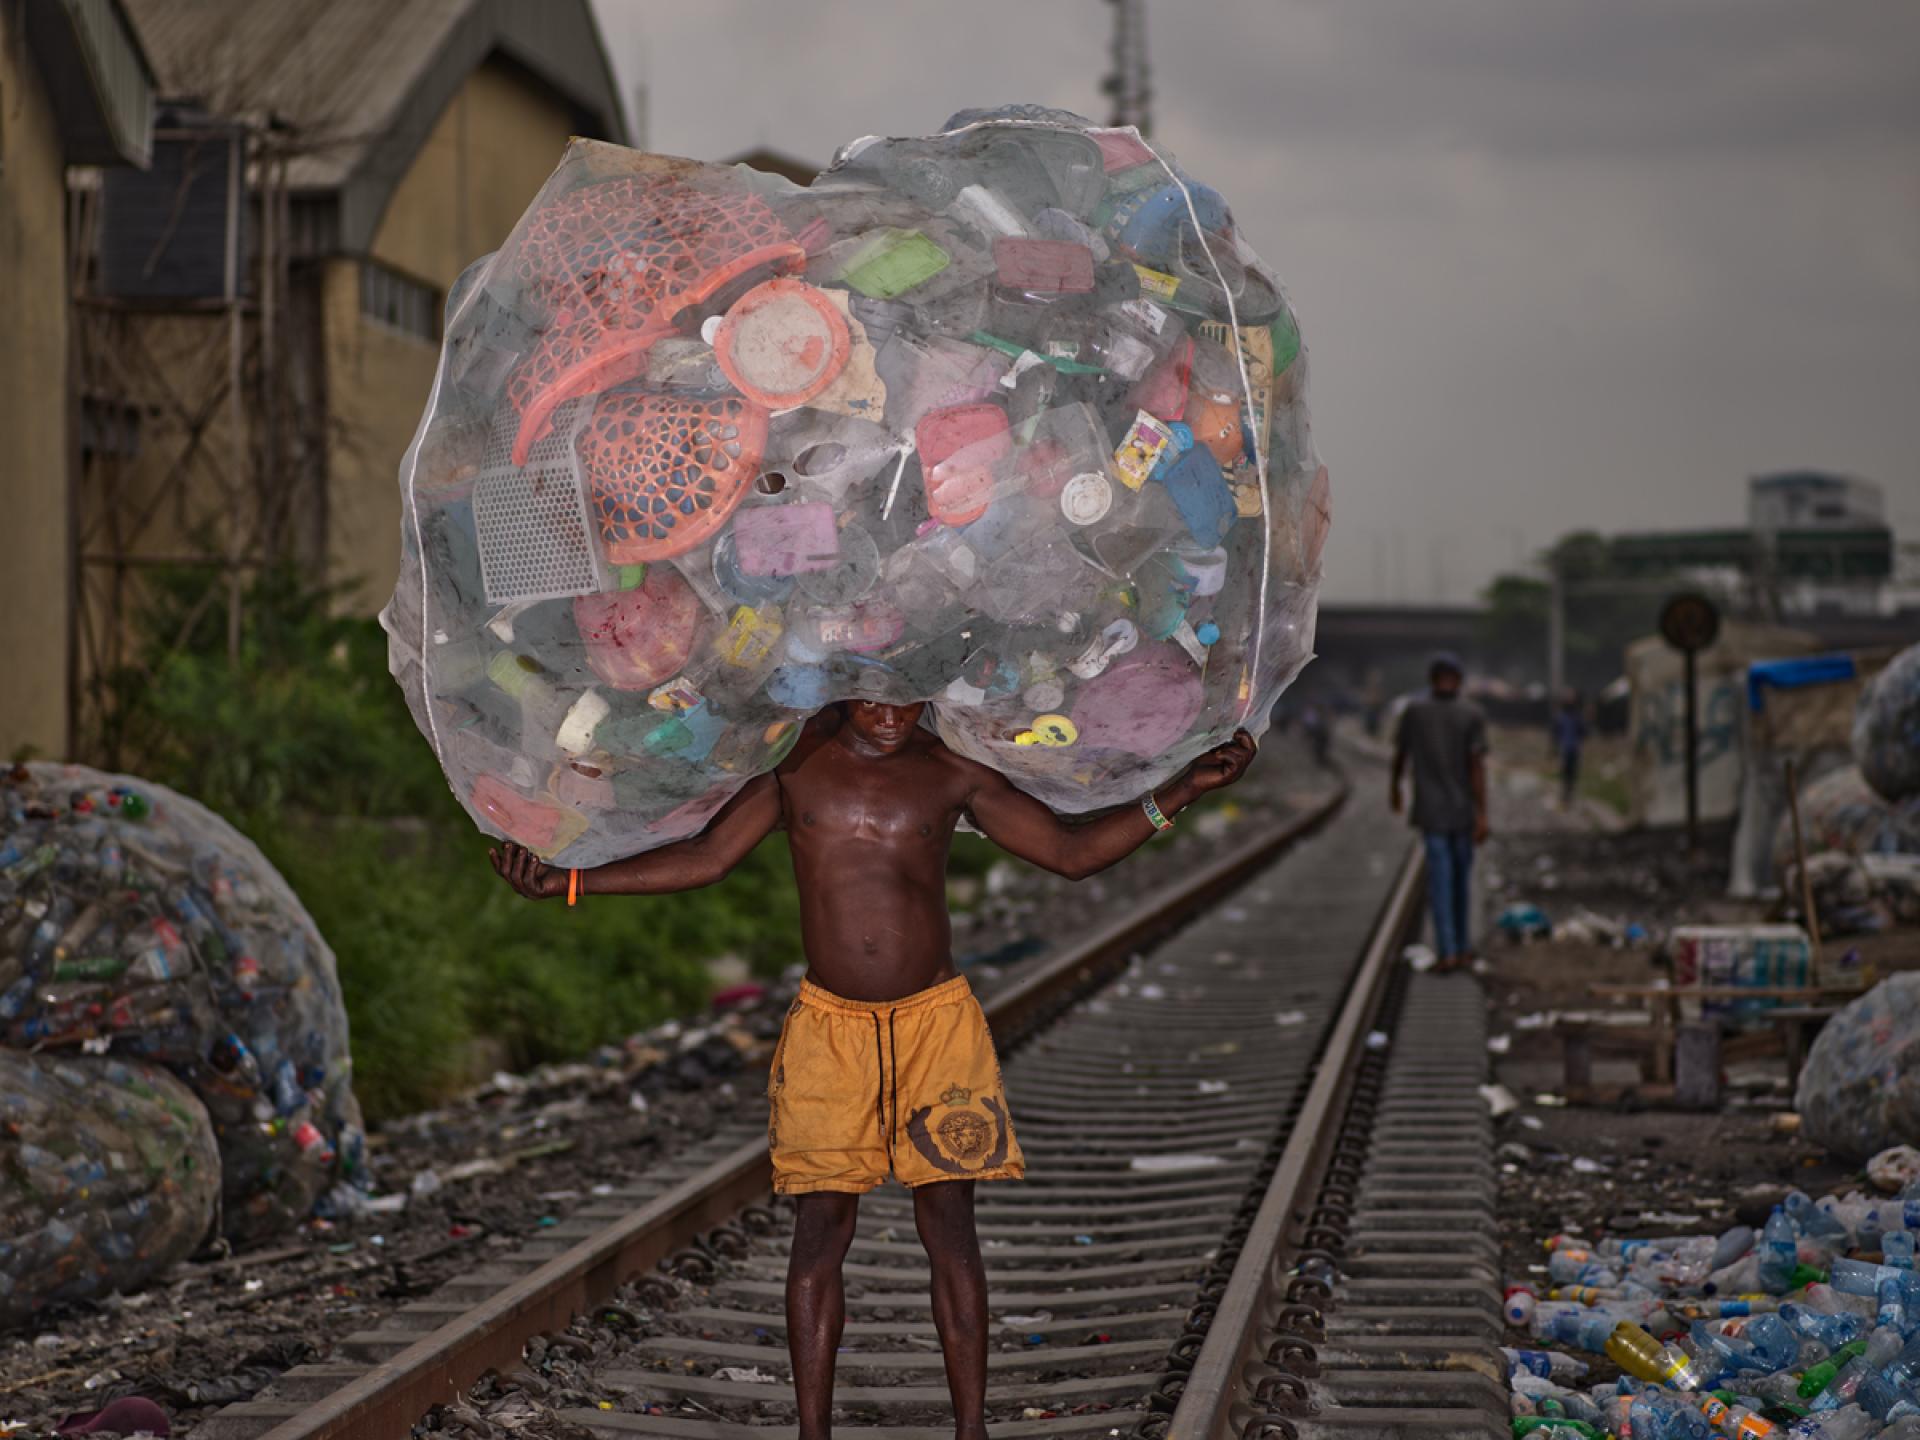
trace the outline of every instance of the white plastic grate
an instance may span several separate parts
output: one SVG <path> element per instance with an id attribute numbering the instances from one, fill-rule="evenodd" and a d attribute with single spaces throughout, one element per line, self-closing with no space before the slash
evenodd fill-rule
<path id="1" fill-rule="evenodd" d="M 550 431 L 531 447 L 527 463 L 517 467 L 510 457 L 518 419 L 510 407 L 502 404 L 494 419 L 474 493 L 473 505 L 485 597 L 489 603 L 568 597 L 605 590 L 610 585 L 592 525 L 575 446 L 576 437 L 591 412 L 593 397 L 571 400 L 555 412 Z"/>

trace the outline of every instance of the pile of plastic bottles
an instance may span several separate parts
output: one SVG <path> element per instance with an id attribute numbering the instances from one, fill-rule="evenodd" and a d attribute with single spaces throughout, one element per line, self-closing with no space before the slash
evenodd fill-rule
<path id="1" fill-rule="evenodd" d="M 1739 1225 L 1723 1234 L 1587 1241 L 1563 1234 L 1547 1240 L 1549 1286 L 1512 1285 L 1505 1300 L 1508 1324 L 1529 1331 L 1532 1343 L 1507 1349 L 1516 1436 L 1704 1440 L 1719 1436 L 1805 1440 L 1920 1440 L 1920 1278 L 1915 1271 L 1916 1231 L 1920 1231 L 1920 1181 L 1892 1200 L 1859 1194 L 1815 1200 L 1792 1191 L 1759 1231 Z M 1604 1356 L 1624 1372 L 1618 1381 L 1582 1388 L 1591 1366 L 1578 1352 Z"/>
<path id="2" fill-rule="evenodd" d="M 854 141 L 806 188 L 767 174 L 576 142 L 500 251 L 469 268 L 450 297 L 442 359 L 429 407 L 401 469 L 403 564 L 386 624 L 392 668 L 455 790 L 480 825 L 567 865 L 595 864 L 694 834 L 744 781 L 780 762 L 808 716 L 837 699 L 924 702 L 942 739 L 1063 811 L 1132 800 L 1244 726 L 1258 735 L 1276 698 L 1310 656 L 1329 488 L 1308 433 L 1301 338 L 1283 290 L 1244 241 L 1225 199 L 1131 129 L 1104 129 L 1063 111 L 1019 107 L 957 116 L 935 137 Z"/>
<path id="3" fill-rule="evenodd" d="M 92 1256 L 148 1260 L 151 1248 L 121 1220 L 160 1223 L 160 1217 L 120 1203 L 144 1193 L 151 1208 L 199 1205 L 199 1182 L 142 1191 L 135 1179 L 173 1177 L 195 1154 L 213 1182 L 188 1248 L 207 1230 L 219 1194 L 224 1233 L 238 1240 L 268 1234 L 304 1219 L 323 1190 L 360 1165 L 364 1141 L 352 1088 L 347 1025 L 332 954 L 293 892 L 254 845 L 211 811 L 157 784 L 77 766 L 33 764 L 0 775 L 0 1044 L 35 1061 L 0 1066 L 0 1116 L 39 1135 L 0 1172 L 0 1201 L 18 1238 L 39 1219 Z M 32 1244 L 0 1246 L 0 1293 L 26 1304 L 62 1285 L 70 1267 Z M 129 1095 L 167 1115 L 166 1125 L 147 1123 Z M 115 1270 L 97 1289 L 136 1282 Z"/>
<path id="4" fill-rule="evenodd" d="M 1901 651 L 1867 686 L 1857 707 L 1852 734 L 1852 750 L 1865 781 L 1886 800 L 1897 801 L 1920 793 L 1920 644 Z"/>

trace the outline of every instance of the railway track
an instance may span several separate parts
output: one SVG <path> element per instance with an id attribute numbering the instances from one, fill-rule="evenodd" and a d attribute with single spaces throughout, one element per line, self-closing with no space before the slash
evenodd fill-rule
<path id="1" fill-rule="evenodd" d="M 981 1187 L 978 1208 L 995 1326 L 988 1413 L 995 1436 L 1493 1435 L 1504 1417 L 1491 1241 L 1491 1141 L 1476 1087 L 1485 1071 L 1484 1024 L 1476 981 L 1413 976 L 1394 961 L 1417 913 L 1420 865 L 1383 813 L 1332 799 L 1033 969 L 987 1002 L 1030 1170 L 1025 1183 Z M 723 1133 L 634 1189 L 603 1198 L 540 1246 L 463 1279 L 348 1342 L 344 1359 L 292 1371 L 256 1401 L 220 1412 L 195 1432 L 209 1440 L 393 1439 L 490 1370 L 510 1376 L 533 1338 L 606 1408 L 564 1410 L 563 1420 L 597 1436 L 767 1437 L 792 1422 L 781 1307 L 786 1238 L 785 1211 L 770 1208 L 763 1132 Z M 849 1321 L 835 1399 L 850 1426 L 899 1440 L 949 1435 L 944 1380 L 907 1193 L 889 1185 L 866 1199 L 847 1269 Z M 1176 942 L 1139 953 L 1185 921 Z"/>

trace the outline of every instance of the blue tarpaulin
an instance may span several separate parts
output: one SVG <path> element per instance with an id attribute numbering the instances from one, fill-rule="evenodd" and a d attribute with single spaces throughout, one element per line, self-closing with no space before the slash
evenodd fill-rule
<path id="1" fill-rule="evenodd" d="M 1747 686 L 1750 709 L 1757 714 L 1764 710 L 1764 688 L 1793 689 L 1814 685 L 1834 683 L 1854 679 L 1857 671 L 1853 656 L 1844 653 L 1755 662 L 1748 666 Z"/>

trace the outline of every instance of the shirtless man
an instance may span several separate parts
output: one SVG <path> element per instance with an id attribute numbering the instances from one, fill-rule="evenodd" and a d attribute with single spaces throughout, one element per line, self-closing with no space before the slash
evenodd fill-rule
<path id="1" fill-rule="evenodd" d="M 1000 1072 L 983 1014 L 953 963 L 945 887 L 950 838 L 962 816 L 1012 854 L 1071 880 L 1095 874 L 1135 851 L 1202 794 L 1237 781 L 1254 756 L 1254 742 L 1244 730 L 1146 800 L 1083 823 L 1069 823 L 988 767 L 959 756 L 917 724 L 923 707 L 852 701 L 819 714 L 778 769 L 748 782 L 697 837 L 577 874 L 580 894 L 650 895 L 717 883 L 775 827 L 789 831 L 808 967 L 771 1064 L 769 1136 L 776 1192 L 794 1197 L 796 1218 L 785 1297 L 801 1440 L 824 1440 L 830 1433 L 833 1375 L 845 1317 L 841 1266 L 854 1234 L 859 1197 L 892 1173 L 913 1192 L 917 1231 L 931 1263 L 933 1315 L 942 1346 L 960 1440 L 983 1440 L 987 1333 L 986 1284 L 974 1223 L 974 1181 L 1021 1177 L 1025 1165 L 1009 1124 Z M 566 894 L 570 874 L 511 844 L 489 852 L 495 868 L 521 895 L 542 900 Z"/>

